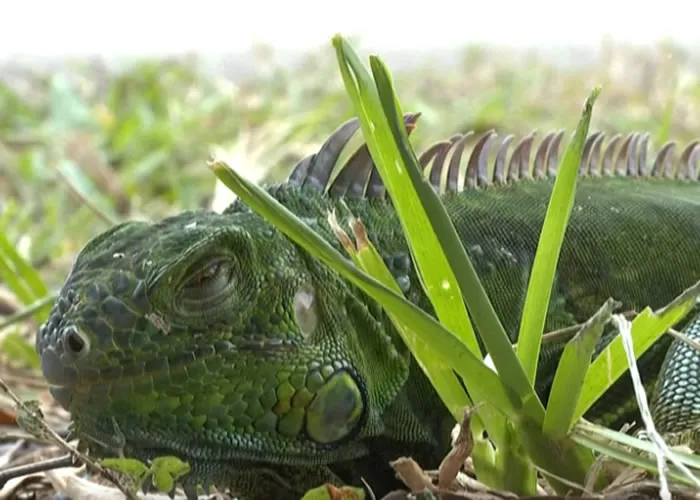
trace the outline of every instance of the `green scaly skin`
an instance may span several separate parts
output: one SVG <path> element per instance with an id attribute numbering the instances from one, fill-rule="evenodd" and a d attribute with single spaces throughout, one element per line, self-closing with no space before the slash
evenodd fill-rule
<path id="1" fill-rule="evenodd" d="M 396 485 L 387 461 L 411 454 L 426 468 L 436 467 L 446 451 L 453 421 L 379 306 L 237 201 L 222 214 L 204 211 L 186 212 L 156 223 L 124 222 L 92 239 L 78 256 L 47 322 L 41 327 L 35 344 L 54 398 L 72 414 L 74 433 L 98 456 L 124 455 L 145 460 L 174 453 L 189 462 L 193 470 L 183 481 L 191 496 L 195 484 L 227 486 L 241 498 L 300 498 L 305 490 L 324 482 L 360 484 L 363 477 L 378 496 Z M 576 200 L 560 258 L 546 326 L 547 332 L 587 320 L 610 295 L 623 302 L 623 311 L 662 307 L 700 278 L 699 182 L 670 178 L 584 175 L 579 179 Z M 553 182 L 551 174 L 541 178 L 448 191 L 441 196 L 500 318 L 509 332 L 517 332 L 532 262 Z M 388 199 L 368 194 L 337 196 L 342 187 L 366 186 L 371 166 L 365 146 L 350 160 L 328 195 L 320 191 L 344 144 L 357 128 L 355 120 L 337 130 L 319 153 L 303 161 L 285 184 L 268 188 L 271 194 L 342 251 L 326 222 L 328 211 L 359 216 L 408 299 L 432 313 L 413 268 L 401 227 Z M 649 387 L 663 369 L 663 387 L 655 401 L 659 427 L 666 432 L 686 430 L 696 425 L 700 408 L 697 372 L 687 369 L 687 358 L 696 355 L 676 345 L 662 368 L 669 341 L 665 337 L 644 355 L 640 367 Z M 632 390 L 625 375 L 587 416 L 615 427 L 634 417 Z M 543 350 L 537 382 L 538 392 L 546 398 L 561 344 L 546 344 Z M 533 161 L 535 172 L 557 155 L 552 147 Z M 515 148 L 529 166 L 529 145 Z M 447 162 L 437 154 L 434 180 Z M 620 158 L 638 161 L 636 150 Z M 373 176 L 368 190 L 381 188 Z M 673 383 L 680 372 L 684 387 Z"/>

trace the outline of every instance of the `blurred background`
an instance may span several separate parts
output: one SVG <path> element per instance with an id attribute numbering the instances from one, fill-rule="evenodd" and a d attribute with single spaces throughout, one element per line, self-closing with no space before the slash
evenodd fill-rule
<path id="1" fill-rule="evenodd" d="M 468 129 L 524 134 L 534 130 L 572 129 L 588 90 L 599 83 L 604 88 L 595 110 L 592 128 L 608 132 L 649 131 L 654 144 L 671 138 L 684 142 L 700 135 L 698 105 L 700 101 L 698 16 L 692 3 L 669 0 L 648 8 L 637 2 L 592 0 L 581 4 L 546 1 L 452 2 L 441 0 L 410 6 L 360 0 L 335 7 L 320 1 L 227 3 L 202 0 L 182 3 L 125 0 L 115 4 L 66 0 L 57 3 L 34 0 L 3 5 L 0 34 L 0 226 L 53 288 L 61 283 L 76 251 L 91 237 L 116 220 L 127 217 L 156 218 L 187 208 L 224 206 L 227 200 L 215 198 L 215 178 L 205 165 L 211 151 L 224 150 L 238 169 L 259 182 L 280 181 L 301 157 L 314 152 L 333 130 L 352 115 L 329 40 L 337 31 L 351 38 L 362 54 L 379 53 L 391 68 L 405 110 L 424 113 L 413 138 L 416 149 Z"/>
<path id="2" fill-rule="evenodd" d="M 0 20 L 0 232 L 38 272 L 50 292 L 60 286 L 77 252 L 89 239 L 122 218 L 159 218 L 186 209 L 226 205 L 205 162 L 214 150 L 224 151 L 238 170 L 260 182 L 281 181 L 301 157 L 313 153 L 337 126 L 353 116 L 329 39 L 337 32 L 350 37 L 363 56 L 379 54 L 389 66 L 405 111 L 423 112 L 412 142 L 418 151 L 435 141 L 469 129 L 521 134 L 574 128 L 585 98 L 593 85 L 603 85 L 591 128 L 609 133 L 649 131 L 653 148 L 671 138 L 683 145 L 700 134 L 700 38 L 695 4 L 670 0 L 647 6 L 640 2 L 590 0 L 586 2 L 520 1 L 394 3 L 362 0 L 335 4 L 317 1 L 194 2 L 132 1 L 109 3 L 23 1 L 3 4 Z M 0 280 L 0 373 L 28 387 L 42 387 L 33 350 L 34 320 L 3 327 L 3 318 L 17 317 L 29 300 Z"/>

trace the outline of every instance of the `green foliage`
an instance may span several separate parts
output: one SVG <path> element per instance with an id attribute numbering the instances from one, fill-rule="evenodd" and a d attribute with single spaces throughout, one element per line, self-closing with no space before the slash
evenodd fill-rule
<path id="1" fill-rule="evenodd" d="M 574 137 L 569 143 L 559 166 L 535 256 L 522 314 L 517 351 L 519 358 L 531 383 L 535 378 L 543 331 L 561 248 L 574 201 L 575 189 L 584 143 L 588 135 L 589 126 L 592 115 L 592 108 L 600 93 L 598 86 L 591 94 L 585 104 L 583 115 L 574 132 Z"/>
<path id="2" fill-rule="evenodd" d="M 374 56 L 370 57 L 374 83 L 348 43 L 337 35 L 334 44 L 347 91 L 355 105 L 369 149 L 391 196 L 409 242 L 414 260 L 419 268 L 422 284 L 434 307 L 442 324 L 462 340 L 473 354 L 480 355 L 466 311 L 455 319 L 454 311 L 455 303 L 467 306 L 493 359 L 503 385 L 518 402 L 517 420 L 529 420 L 540 426 L 544 416 L 544 410 L 532 384 L 535 375 L 528 377 L 511 346 L 509 339 L 484 290 L 440 199 L 422 175 L 416 156 L 408 142 L 401 118 L 403 114 L 388 73 L 381 60 Z M 538 451 L 548 448 L 545 438 L 519 441 L 514 422 L 505 422 L 501 413 L 484 419 L 486 427 L 496 444 L 496 457 L 505 453 L 500 462 L 502 466 L 500 480 L 495 486 L 502 488 L 507 487 L 522 494 L 533 494 L 536 483 L 534 470 L 528 460 L 518 457 L 521 443 L 532 461 L 574 481 L 575 470 L 584 471 L 593 459 L 580 449 L 562 448 L 565 468 L 553 462 L 554 455 L 545 456 Z M 597 89 L 589 97 L 572 142 L 568 146 L 562 163 L 563 175 L 558 175 L 536 260 L 542 262 L 558 254 L 573 198 L 576 173 L 592 112 L 592 106 L 598 94 Z M 555 268 L 546 276 L 545 269 L 538 274 L 533 274 L 534 290 L 547 298 L 530 307 L 529 314 L 542 316 L 542 323 L 538 332 L 528 332 L 539 345 Z M 484 393 L 480 378 L 475 371 L 466 370 L 463 380 L 476 403 L 484 402 L 489 408 L 497 408 L 488 393 Z M 442 349 L 437 349 L 432 356 L 424 356 L 412 349 L 421 364 L 440 363 L 447 353 Z M 423 330 L 420 335 L 426 340 L 434 337 Z M 459 332 L 467 324 L 466 334 Z M 527 449 L 529 443 L 536 445 Z M 531 356 L 539 352 L 538 347 Z"/>
<path id="3" fill-rule="evenodd" d="M 632 335 L 634 339 L 634 352 L 637 359 L 657 340 L 670 328 L 677 323 L 691 312 L 700 293 L 700 286 L 696 285 L 687 290 L 671 303 L 656 313 L 647 307 L 632 321 Z M 601 353 L 592 363 L 583 382 L 583 390 L 578 400 L 573 420 L 578 420 L 627 369 L 627 364 L 621 336 L 617 336 Z"/>
<path id="4" fill-rule="evenodd" d="M 398 294 L 399 289 L 365 234 L 361 222 L 350 218 L 355 244 L 342 229 L 334 213 L 328 220 L 355 265 L 346 260 L 318 235 L 259 187 L 245 179 L 221 159 L 211 163 L 215 174 L 246 203 L 304 248 L 366 292 L 383 306 L 452 413 L 464 397 L 452 387 L 442 367 L 448 366 L 461 376 L 475 404 L 484 403 L 486 411 L 479 410 L 484 424 L 496 446 L 496 457 L 483 447 L 473 449 L 476 475 L 495 486 L 524 494 L 534 494 L 536 465 L 558 492 L 568 492 L 570 483 L 584 484 L 595 459 L 591 448 L 574 442 L 569 431 L 582 415 L 576 412 L 587 394 L 582 387 L 588 376 L 603 378 L 612 367 L 589 363 L 595 342 L 612 312 L 614 301 L 609 300 L 569 343 L 556 373 L 555 388 L 547 412 L 535 393 L 531 378 L 510 344 L 437 197 L 420 174 L 413 150 L 407 139 L 401 118 L 401 108 L 384 65 L 377 57 L 371 57 L 373 80 L 347 42 L 338 36 L 333 40 L 345 85 L 361 121 L 364 137 L 397 209 L 420 272 L 422 285 L 431 299 L 440 322 L 434 320 Z M 573 138 L 563 158 L 545 220 L 527 300 L 530 317 L 522 320 L 528 345 L 518 352 L 534 372 L 542 336 L 542 328 L 559 252 L 575 192 L 576 173 L 598 89 L 590 94 Z M 688 312 L 698 290 L 690 289 L 656 317 L 650 310 L 637 317 L 640 336 L 654 339 Z M 478 352 L 470 344 L 471 326 L 466 315 L 455 317 L 448 314 L 454 282 L 479 328 L 499 375 L 487 369 Z M 618 353 L 613 371 L 623 373 L 628 363 Z M 601 477 L 595 484 L 603 487 L 607 480 Z M 570 392 L 564 390 L 567 383 L 574 384 Z M 452 274 L 458 267 L 463 275 Z M 481 477 L 479 467 L 487 469 Z"/>
<path id="5" fill-rule="evenodd" d="M 133 485 L 133 493 L 141 488 L 145 481 L 151 478 L 153 484 L 158 491 L 166 493 L 171 492 L 177 480 L 181 478 L 190 471 L 190 466 L 178 458 L 173 456 L 163 456 L 155 458 L 149 466 L 138 460 L 129 458 L 107 458 L 102 460 L 101 463 L 104 467 L 124 474 L 128 477 Z"/>
<path id="6" fill-rule="evenodd" d="M 557 368 L 554 379 L 543 425 L 543 430 L 552 437 L 559 438 L 567 434 L 572 424 L 576 421 L 573 417 L 574 410 L 582 390 L 585 378 L 591 363 L 591 359 L 598 341 L 602 335 L 605 324 L 611 319 L 613 312 L 617 305 L 613 299 L 608 299 L 594 316 L 590 318 L 573 338 L 566 344 Z"/>
<path id="7" fill-rule="evenodd" d="M 27 305 L 44 296 L 48 293 L 46 286 L 38 272 L 25 260 L 5 236 L 4 234 L 0 233 L 0 277 L 23 303 Z"/>

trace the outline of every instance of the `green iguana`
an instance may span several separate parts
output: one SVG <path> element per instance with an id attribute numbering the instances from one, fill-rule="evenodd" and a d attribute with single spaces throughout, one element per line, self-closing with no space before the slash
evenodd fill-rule
<path id="1" fill-rule="evenodd" d="M 238 200 L 222 213 L 188 211 L 155 223 L 126 221 L 93 238 L 79 254 L 50 315 L 37 334 L 36 347 L 53 397 L 72 414 L 72 431 L 98 456 L 126 456 L 143 459 L 174 454 L 188 461 L 193 471 L 182 480 L 187 494 L 194 497 L 195 483 L 228 487 L 241 498 L 300 498 L 304 491 L 325 482 L 359 485 L 364 478 L 378 496 L 397 485 L 387 462 L 403 455 L 413 455 L 425 468 L 436 467 L 447 450 L 453 420 L 379 306 L 294 243 Z M 700 147 L 695 141 L 674 161 L 675 143 L 663 145 L 653 163 L 647 161 L 648 135 L 614 136 L 604 148 L 605 134 L 595 133 L 587 137 L 574 206 L 561 254 L 545 329 L 550 331 L 586 321 L 610 295 L 623 303 L 623 311 L 663 306 L 700 279 L 700 190 L 696 170 Z M 520 140 L 507 160 L 513 136 L 507 136 L 495 149 L 496 133 L 466 134 L 436 144 L 419 156 L 429 181 L 440 194 L 505 328 L 516 335 L 529 275 L 557 167 L 563 132 L 546 135 L 530 160 L 535 133 Z M 365 145 L 357 149 L 337 177 L 331 175 L 344 147 L 359 128 L 355 119 L 339 127 L 317 153 L 301 160 L 285 183 L 268 187 L 268 192 L 342 251 L 326 220 L 328 212 L 343 205 L 360 218 L 406 297 L 433 314 L 416 275 L 401 227 Z M 662 376 L 654 402 L 656 423 L 663 433 L 694 428 L 700 419 L 699 357 L 685 344 L 675 344 L 661 366 L 671 341 L 666 335 L 645 354 L 639 365 L 649 388 Z M 625 375 L 586 416 L 613 427 L 634 418 L 636 407 L 629 377 Z M 545 344 L 536 389 L 545 400 L 561 344 Z M 699 327 L 691 323 L 686 333 L 700 338 Z M 404 117 L 410 132 L 418 114 Z"/>

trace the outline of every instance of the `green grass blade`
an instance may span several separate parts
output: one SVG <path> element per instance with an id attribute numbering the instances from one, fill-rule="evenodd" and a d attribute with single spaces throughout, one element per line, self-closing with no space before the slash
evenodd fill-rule
<path id="1" fill-rule="evenodd" d="M 39 313 L 41 315 L 40 311 L 46 308 L 50 308 L 56 300 L 59 295 L 56 293 L 52 293 L 42 298 L 27 306 L 21 310 L 14 313 L 0 321 L 0 331 L 12 325 L 20 322 Z M 43 321 L 43 315 L 39 321 Z"/>
<path id="2" fill-rule="evenodd" d="M 561 248 L 575 197 L 575 189 L 583 147 L 587 136 L 594 104 L 600 92 L 600 87 L 595 87 L 585 102 L 583 112 L 575 130 L 573 138 L 567 147 L 556 176 L 553 189 L 548 206 L 532 268 L 522 315 L 517 348 L 517 354 L 530 381 L 534 381 L 540 352 L 542 336 Z"/>
<path id="3" fill-rule="evenodd" d="M 19 253 L 6 236 L 3 231 L 0 231 L 0 278 L 24 305 L 31 307 L 31 315 L 39 322 L 44 321 L 48 316 L 51 304 L 46 302 L 35 308 L 37 301 L 43 301 L 49 294 L 48 290 L 38 271 L 31 266 Z"/>
<path id="4" fill-rule="evenodd" d="M 581 329 L 566 345 L 559 361 L 553 382 L 544 420 L 543 431 L 552 438 L 560 438 L 566 435 L 574 423 L 573 416 L 596 345 L 602 334 L 604 326 L 609 320 L 617 304 L 613 299 L 609 299 L 584 325 Z"/>
<path id="5" fill-rule="evenodd" d="M 572 430 L 571 436 L 576 439 L 580 436 L 586 435 L 601 441 L 611 441 L 624 447 L 628 447 L 643 452 L 650 453 L 654 453 L 654 445 L 648 440 L 644 440 L 634 436 L 599 425 L 585 420 L 581 420 L 576 424 Z M 697 469 L 700 474 L 700 455 L 693 453 L 689 453 L 679 450 L 671 450 L 673 455 L 682 463 L 689 467 Z"/>
<path id="6" fill-rule="evenodd" d="M 423 181 L 416 161 L 413 165 L 405 165 L 395 142 L 395 136 L 389 125 L 373 80 L 358 57 L 350 46 L 342 37 L 336 36 L 333 41 L 345 87 L 352 100 L 359 118 L 367 146 L 391 197 L 409 243 L 424 286 L 440 320 L 452 331 L 458 334 L 474 353 L 480 353 L 475 334 L 468 317 L 466 308 L 450 265 L 441 247 L 440 239 L 433 229 L 419 197 L 414 194 L 410 186 Z M 399 127 L 405 132 L 402 117 Z M 418 240 L 422 245 L 413 245 Z M 390 98 L 394 103 L 394 94 Z"/>
<path id="7" fill-rule="evenodd" d="M 16 285 L 18 290 L 12 289 L 23 302 L 27 305 L 48 294 L 48 290 L 43 280 L 37 271 L 18 253 L 13 244 L 9 241 L 4 233 L 0 230 L 0 260 L 2 260 L 2 268 L 7 272 L 11 272 L 15 274 L 15 278 L 20 278 L 24 285 Z M 7 277 L 3 277 L 7 282 Z"/>
<path id="8" fill-rule="evenodd" d="M 654 450 L 651 443 L 632 436 L 584 421 L 575 426 L 571 435 L 574 441 L 596 452 L 614 459 L 624 464 L 643 469 L 658 475 L 658 468 L 656 460 L 653 456 Z M 700 468 L 700 460 L 697 455 L 693 455 L 676 450 L 671 450 L 672 455 L 680 462 L 690 468 L 693 475 L 700 483 L 700 470 L 691 470 Z M 668 464 L 666 471 L 667 477 L 674 480 L 688 485 L 697 487 L 698 483 L 690 479 L 672 464 Z M 651 454 L 651 456 L 642 456 L 639 452 Z"/>
<path id="9" fill-rule="evenodd" d="M 658 312 L 653 312 L 648 308 L 642 311 L 632 322 L 632 336 L 636 360 L 664 333 L 688 314 L 693 308 L 700 293 L 700 281 L 686 290 L 673 301 Z M 618 335 L 600 354 L 592 363 L 586 376 L 583 388 L 574 415 L 574 420 L 578 420 L 628 368 L 626 357 L 622 343 L 622 338 Z"/>
<path id="10" fill-rule="evenodd" d="M 408 240 L 425 289 L 441 321 L 453 332 L 461 332 L 460 336 L 474 352 L 478 348 L 465 306 L 465 298 L 474 318 L 485 318 L 485 322 L 477 327 L 488 334 L 482 337 L 504 383 L 516 392 L 531 418 L 543 421 L 544 408 L 526 377 L 509 340 L 488 298 L 449 218 L 438 196 L 424 179 L 415 154 L 408 141 L 388 72 L 377 58 L 372 58 L 374 70 L 376 74 L 378 94 L 371 90 L 371 78 L 352 48 L 340 37 L 334 37 L 334 43 L 348 93 L 355 96 L 355 103 L 366 142 L 389 193 Z M 464 381 L 471 392 L 478 379 L 470 377 Z M 461 270 L 464 282 L 457 281 L 454 270 Z M 451 241 L 451 246 L 446 249 L 444 241 Z M 438 235 L 438 227 L 443 231 Z"/>
<path id="11" fill-rule="evenodd" d="M 619 461 L 626 464 L 651 472 L 658 473 L 658 469 L 656 459 L 637 455 L 603 442 L 598 441 L 587 436 L 575 435 L 574 440 L 578 443 L 601 454 Z M 693 485 L 682 473 L 672 470 L 667 470 L 667 477 L 686 484 Z"/>
<path id="12" fill-rule="evenodd" d="M 11 332 L 3 337 L 0 343 L 0 349 L 5 359 L 18 362 L 25 366 L 35 370 L 40 369 L 41 362 L 39 356 L 36 351 L 33 344 L 29 342 L 21 335 L 17 332 Z"/>
<path id="13" fill-rule="evenodd" d="M 10 289 L 24 305 L 32 303 L 35 297 L 32 291 L 18 273 L 14 270 L 10 260 L 6 258 L 4 254 L 0 254 L 0 279 L 5 282 Z"/>

